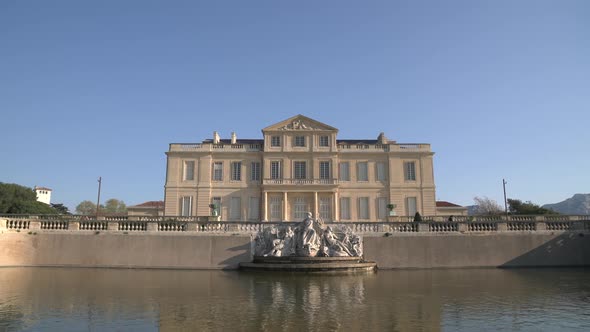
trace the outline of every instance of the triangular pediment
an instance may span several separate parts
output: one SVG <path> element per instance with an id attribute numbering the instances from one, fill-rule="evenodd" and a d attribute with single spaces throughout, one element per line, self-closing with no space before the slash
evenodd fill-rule
<path id="1" fill-rule="evenodd" d="M 263 132 L 272 131 L 333 131 L 337 133 L 338 129 L 300 114 L 285 120 L 262 129 Z"/>

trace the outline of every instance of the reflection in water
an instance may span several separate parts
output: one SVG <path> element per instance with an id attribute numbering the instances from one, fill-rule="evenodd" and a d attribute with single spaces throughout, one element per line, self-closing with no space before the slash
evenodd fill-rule
<path id="1" fill-rule="evenodd" d="M 230 329 L 239 331 L 278 330 L 454 330 L 561 330 L 590 328 L 590 272 L 584 269 L 537 269 L 515 270 L 488 269 L 387 271 L 364 275 L 315 275 L 279 273 L 203 271 L 31 268 L 1 268 L 0 273 L 0 331 L 9 330 L 96 331 L 105 330 L 145 331 L 211 330 Z"/>

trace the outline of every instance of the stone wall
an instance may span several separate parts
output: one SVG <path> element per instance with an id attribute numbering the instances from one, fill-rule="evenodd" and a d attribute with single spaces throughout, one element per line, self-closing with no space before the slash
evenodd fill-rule
<path id="1" fill-rule="evenodd" d="M 0 258 L 0 266 L 60 266 L 93 267 L 148 268 L 201 269 L 236 269 L 239 262 L 251 260 L 250 235 L 217 236 L 213 235 L 185 235 L 131 234 L 127 235 L 90 232 L 86 234 L 76 233 L 30 233 L 0 233 L 0 247 L 2 251 Z"/>
<path id="2" fill-rule="evenodd" d="M 377 261 L 379 269 L 414 268 L 451 268 L 474 267 L 545 267 L 568 266 L 590 266 L 590 234 L 586 233 L 566 232 L 537 232 L 516 234 L 506 233 L 484 234 L 475 235 L 451 234 L 438 235 L 432 234 L 425 235 L 413 234 L 408 236 L 374 237 L 364 237 L 364 253 L 367 260 Z"/>

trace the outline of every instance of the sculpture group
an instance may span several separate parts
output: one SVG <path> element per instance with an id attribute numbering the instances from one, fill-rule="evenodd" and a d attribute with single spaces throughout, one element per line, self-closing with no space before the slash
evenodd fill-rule
<path id="1" fill-rule="evenodd" d="M 312 218 L 312 214 L 308 212 L 306 218 L 294 228 L 288 225 L 275 226 L 271 226 L 258 233 L 255 240 L 255 256 L 267 256 L 286 257 L 290 256 L 307 257 L 362 257 L 362 245 L 360 237 L 352 232 L 348 227 L 342 226 L 333 228 L 329 226 L 325 227 L 319 222 Z"/>

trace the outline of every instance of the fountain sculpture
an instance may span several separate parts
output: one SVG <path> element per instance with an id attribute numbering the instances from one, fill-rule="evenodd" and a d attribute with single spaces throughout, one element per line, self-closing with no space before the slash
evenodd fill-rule
<path id="1" fill-rule="evenodd" d="M 256 235 L 254 242 L 254 262 L 240 264 L 241 269 L 256 270 L 267 270 L 323 272 L 346 271 L 373 271 L 377 268 L 375 262 L 365 262 L 362 257 L 362 239 L 347 227 L 342 225 L 337 227 L 325 226 L 312 218 L 312 214 L 308 212 L 306 218 L 295 227 L 288 225 L 274 225 L 267 227 Z"/>

